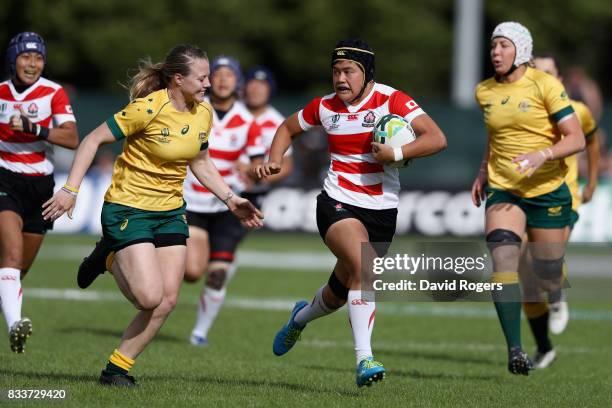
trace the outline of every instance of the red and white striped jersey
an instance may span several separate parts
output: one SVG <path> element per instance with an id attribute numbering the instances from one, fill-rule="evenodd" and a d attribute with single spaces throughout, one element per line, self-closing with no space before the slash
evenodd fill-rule
<path id="1" fill-rule="evenodd" d="M 22 93 L 18 93 L 10 80 L 0 83 L 0 167 L 18 173 L 36 176 L 52 174 L 54 168 L 50 158 L 53 146 L 36 136 L 14 131 L 9 128 L 9 122 L 11 116 L 20 114 L 20 108 L 25 111 L 30 121 L 45 127 L 50 128 L 75 120 L 68 96 L 62 87 L 56 83 L 42 77 Z"/>
<path id="2" fill-rule="evenodd" d="M 408 122 L 425 113 L 412 98 L 404 93 L 382 84 L 375 83 L 371 92 L 362 102 L 355 106 L 346 104 L 334 94 L 313 99 L 298 115 L 300 126 L 304 131 L 320 124 L 326 130 L 331 158 L 330 167 L 324 183 L 324 189 L 329 196 L 341 202 L 369 209 L 382 209 L 397 208 L 399 200 L 398 194 L 400 189 L 399 174 L 396 168 L 381 165 L 376 162 L 371 152 L 372 130 L 378 119 L 389 113 L 404 116 Z"/>
<path id="3" fill-rule="evenodd" d="M 250 157 L 262 156 L 267 152 L 262 143 L 261 128 L 256 124 L 252 115 L 242 103 L 237 101 L 221 120 L 213 109 L 213 126 L 208 140 L 209 144 L 209 153 L 215 165 L 226 182 L 236 194 L 240 194 L 245 187 L 236 169 L 238 160 L 243 153 Z M 210 213 L 227 211 L 226 205 L 214 196 L 208 189 L 201 185 L 189 169 L 184 185 L 184 197 L 187 204 L 187 210 L 195 212 Z"/>
<path id="4" fill-rule="evenodd" d="M 269 153 L 270 149 L 276 131 L 286 118 L 272 106 L 268 105 L 263 113 L 255 118 L 256 123 L 260 126 L 262 133 L 262 142 L 266 149 L 266 157 Z M 292 155 L 292 149 L 290 146 L 285 155 Z"/>

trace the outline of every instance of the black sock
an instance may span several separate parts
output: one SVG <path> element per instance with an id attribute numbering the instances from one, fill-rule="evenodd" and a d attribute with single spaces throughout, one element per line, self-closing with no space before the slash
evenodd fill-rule
<path id="1" fill-rule="evenodd" d="M 561 301 L 562 295 L 562 289 L 557 289 L 557 290 L 550 292 L 548 297 L 549 301 L 549 303 L 555 303 Z"/>
<path id="2" fill-rule="evenodd" d="M 530 327 L 535 339 L 537 346 L 538 351 L 544 353 L 552 350 L 552 345 L 549 338 L 548 333 L 548 327 L 549 313 L 548 312 L 538 317 L 528 319 Z"/>
<path id="3" fill-rule="evenodd" d="M 112 374 L 127 375 L 128 371 L 116 365 L 109 361 L 107 363 L 105 371 Z"/>

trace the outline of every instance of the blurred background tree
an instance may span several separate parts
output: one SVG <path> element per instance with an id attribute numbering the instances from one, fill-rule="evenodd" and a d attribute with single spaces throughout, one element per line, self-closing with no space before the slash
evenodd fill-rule
<path id="1" fill-rule="evenodd" d="M 82 87 L 119 91 L 118 81 L 125 81 L 127 70 L 137 67 L 137 58 L 147 56 L 159 61 L 169 48 L 178 43 L 187 42 L 198 44 L 212 56 L 223 53 L 237 56 L 245 66 L 262 63 L 272 66 L 278 74 L 282 90 L 289 93 L 311 94 L 329 91 L 329 54 L 336 41 L 342 38 L 358 36 L 370 42 L 377 53 L 377 79 L 424 98 L 447 99 L 450 87 L 454 0 L 424 0 L 407 2 L 399 0 L 355 0 L 350 3 L 324 0 L 253 0 L 249 2 L 238 0 L 209 1 L 195 0 L 156 1 L 146 0 L 108 0 L 93 2 L 86 0 L 5 0 L 0 12 L 0 20 L 4 28 L 0 34 L 0 43 L 4 48 L 13 34 L 26 30 L 37 31 L 47 40 L 49 52 L 47 76 Z M 532 31 L 537 52 L 546 50 L 556 53 L 564 64 L 579 63 L 601 84 L 605 95 L 612 95 L 612 82 L 605 80 L 612 67 L 609 51 L 612 47 L 612 8 L 609 0 L 516 0 L 511 3 L 485 1 L 485 39 L 497 23 L 506 20 L 520 21 Z M 484 73 L 489 74 L 487 40 L 482 49 Z"/>

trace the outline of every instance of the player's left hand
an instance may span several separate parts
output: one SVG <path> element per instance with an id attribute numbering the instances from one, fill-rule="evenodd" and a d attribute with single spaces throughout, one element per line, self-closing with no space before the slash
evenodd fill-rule
<path id="1" fill-rule="evenodd" d="M 542 151 L 536 151 L 520 155 L 514 158 L 511 162 L 518 164 L 516 170 L 521 174 L 525 174 L 528 178 L 533 174 L 547 161 L 546 153 L 543 149 Z"/>
<path id="2" fill-rule="evenodd" d="M 593 183 L 594 184 L 588 183 L 584 188 L 582 194 L 582 203 L 585 204 L 591 201 L 595 190 L 597 186 L 597 185 Z"/>
<path id="3" fill-rule="evenodd" d="M 393 163 L 395 160 L 394 152 L 392 147 L 376 142 L 371 142 L 372 148 L 372 153 L 374 158 L 378 163 L 383 165 Z"/>
<path id="4" fill-rule="evenodd" d="M 264 217 L 261 211 L 254 206 L 249 200 L 234 195 L 228 202 L 228 206 L 234 215 L 239 218 L 241 223 L 248 228 L 255 228 L 255 229 L 263 227 L 263 222 L 262 220 Z"/>
<path id="5" fill-rule="evenodd" d="M 76 196 L 68 193 L 60 189 L 60 190 L 55 193 L 52 198 L 47 201 L 43 204 L 43 210 L 42 214 L 44 219 L 54 221 L 67 212 L 70 219 L 72 219 L 73 210 L 74 210 L 76 202 Z"/>

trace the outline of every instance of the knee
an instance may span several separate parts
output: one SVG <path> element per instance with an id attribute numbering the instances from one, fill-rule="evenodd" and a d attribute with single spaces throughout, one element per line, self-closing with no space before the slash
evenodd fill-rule
<path id="1" fill-rule="evenodd" d="M 495 229 L 488 233 L 486 237 L 487 245 L 494 259 L 498 261 L 509 260 L 518 260 L 518 256 L 522 241 L 521 237 L 512 231 L 504 229 Z"/>
<path id="2" fill-rule="evenodd" d="M 194 268 L 187 267 L 185 271 L 184 278 L 183 278 L 185 282 L 190 283 L 194 283 L 198 281 L 201 277 L 202 273 L 202 270 L 197 270 Z"/>
<path id="3" fill-rule="evenodd" d="M 159 293 L 143 293 L 136 296 L 133 303 L 137 309 L 150 311 L 155 309 L 161 304 L 163 300 L 163 296 Z"/>
<path id="4" fill-rule="evenodd" d="M 564 258 L 562 257 L 558 259 L 547 260 L 545 259 L 541 259 L 533 258 L 533 271 L 535 275 L 544 280 L 548 280 L 555 281 L 560 279 L 563 275 Z"/>
<path id="5" fill-rule="evenodd" d="M 178 296 L 176 295 L 168 295 L 163 297 L 163 299 L 157 308 L 158 312 L 162 315 L 166 315 L 170 313 L 174 309 L 176 305 L 178 300 Z"/>
<path id="6" fill-rule="evenodd" d="M 226 282 L 227 276 L 227 268 L 218 267 L 209 271 L 207 277 L 206 286 L 216 290 L 222 290 Z"/>

